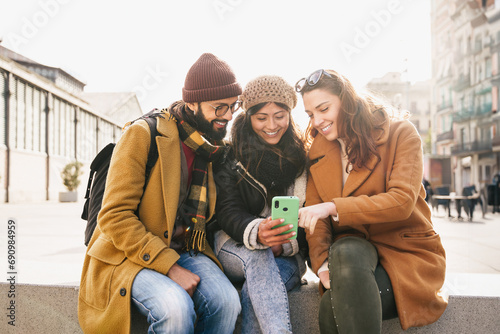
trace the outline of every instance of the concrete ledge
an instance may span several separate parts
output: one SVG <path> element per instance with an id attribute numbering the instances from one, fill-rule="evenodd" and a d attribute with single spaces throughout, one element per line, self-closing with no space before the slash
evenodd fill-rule
<path id="1" fill-rule="evenodd" d="M 15 328 L 8 324 L 9 319 L 5 316 L 10 300 L 8 296 L 9 284 L 0 282 L 2 316 L 0 322 L 0 333 L 40 333 L 63 333 L 67 334 L 82 333 L 78 323 L 77 314 L 77 305 L 78 287 L 72 286 L 57 286 L 17 284 L 15 301 L 16 309 Z M 499 331 L 500 325 L 500 297 L 450 296 L 450 302 L 444 314 L 436 323 L 420 328 L 412 328 L 405 332 L 401 330 L 399 321 L 395 319 L 383 322 L 383 333 L 472 333 L 494 333 Z M 309 283 L 290 292 L 289 297 L 292 325 L 295 333 L 319 333 L 317 317 L 319 304 L 318 283 Z M 132 333 L 147 333 L 147 323 L 145 318 L 134 312 L 133 319 Z"/>

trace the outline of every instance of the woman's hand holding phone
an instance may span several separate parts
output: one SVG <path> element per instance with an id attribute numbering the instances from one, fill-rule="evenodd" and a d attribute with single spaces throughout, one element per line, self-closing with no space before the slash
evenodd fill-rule
<path id="1" fill-rule="evenodd" d="M 294 226 L 291 224 L 279 227 L 273 229 L 273 227 L 283 223 L 285 219 L 278 219 L 272 220 L 270 216 L 260 223 L 258 231 L 257 241 L 261 244 L 271 247 L 284 244 L 290 241 L 288 239 L 296 235 L 295 231 L 281 235 L 280 234 L 291 230 Z"/>

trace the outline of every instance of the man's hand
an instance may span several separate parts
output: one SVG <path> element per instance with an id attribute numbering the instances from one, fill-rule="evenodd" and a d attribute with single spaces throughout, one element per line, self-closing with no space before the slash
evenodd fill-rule
<path id="1" fill-rule="evenodd" d="M 168 277 L 178 284 L 192 297 L 196 289 L 198 284 L 200 281 L 200 277 L 197 275 L 175 263 L 170 269 L 167 274 Z"/>

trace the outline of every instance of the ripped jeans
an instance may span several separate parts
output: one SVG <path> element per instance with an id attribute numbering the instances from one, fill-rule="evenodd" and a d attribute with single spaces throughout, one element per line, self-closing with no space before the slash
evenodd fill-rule
<path id="1" fill-rule="evenodd" d="M 233 283 L 244 282 L 241 291 L 242 317 L 242 333 L 292 333 L 287 292 L 299 285 L 302 275 L 295 257 L 274 257 L 271 248 L 259 250 L 249 250 L 245 245 L 229 239 L 224 244 L 216 255 L 224 268 L 224 272 Z"/>

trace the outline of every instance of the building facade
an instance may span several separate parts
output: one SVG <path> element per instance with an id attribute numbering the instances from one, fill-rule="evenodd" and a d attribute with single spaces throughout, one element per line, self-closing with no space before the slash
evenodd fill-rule
<path id="1" fill-rule="evenodd" d="M 430 116 L 432 84 L 431 80 L 412 83 L 402 80 L 400 72 L 390 72 L 380 78 L 374 78 L 365 85 L 368 91 L 399 110 L 406 110 L 410 112 L 410 120 L 416 127 L 423 139 L 424 143 L 424 152 L 430 151 L 430 144 L 431 122 Z"/>
<path id="2" fill-rule="evenodd" d="M 430 181 L 433 186 L 446 185 L 452 190 L 460 194 L 464 187 L 475 185 L 478 190 L 485 188 L 491 182 L 493 175 L 499 172 L 499 155 L 495 152 L 500 150 L 494 142 L 499 124 L 497 118 L 498 102 L 500 29 L 499 14 L 499 1 L 489 0 L 432 0 L 431 14 L 433 85 L 431 116 L 434 130 L 432 134 L 432 148 L 429 157 L 434 167 L 430 169 Z"/>
<path id="3" fill-rule="evenodd" d="M 60 172 L 67 163 L 77 160 L 84 163 L 84 173 L 81 178 L 82 182 L 79 191 L 83 195 L 89 164 L 100 149 L 110 142 L 115 142 L 119 139 L 124 123 L 123 119 L 134 119 L 143 114 L 136 97 L 128 95 L 126 101 L 116 101 L 113 112 L 119 114 L 120 108 L 124 109 L 124 114 L 118 119 L 106 114 L 109 110 L 95 108 L 97 103 L 92 103 L 85 99 L 84 84 L 61 69 L 42 65 L 0 46 L 0 202 L 15 202 L 57 200 L 59 191 L 64 191 Z"/>

